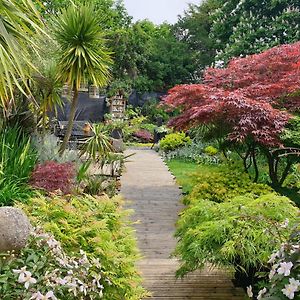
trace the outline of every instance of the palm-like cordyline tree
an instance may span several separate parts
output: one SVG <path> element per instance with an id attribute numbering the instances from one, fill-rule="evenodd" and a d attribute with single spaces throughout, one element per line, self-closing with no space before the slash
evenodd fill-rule
<path id="1" fill-rule="evenodd" d="M 80 84 L 83 80 L 87 80 L 98 86 L 105 86 L 109 77 L 109 67 L 111 60 L 109 52 L 106 50 L 102 32 L 97 14 L 94 10 L 93 6 L 87 4 L 83 5 L 82 4 L 77 7 L 73 5 L 66 9 L 62 13 L 54 22 L 54 35 L 59 47 L 59 76 L 62 81 L 68 84 L 73 92 L 70 114 L 65 136 L 59 152 L 63 153 L 67 146 L 70 138 L 74 122 L 77 107 Z"/>
<path id="2" fill-rule="evenodd" d="M 31 0 L 2 0 L 0 3 L 0 106 L 5 110 L 7 107 L 9 102 L 14 99 L 14 93 L 16 88 L 25 94 L 29 94 L 29 88 L 27 84 L 27 80 L 29 77 L 29 70 L 33 67 L 28 50 L 30 48 L 34 49 L 35 47 L 33 35 L 38 32 L 42 32 L 42 24 L 37 11 Z"/>

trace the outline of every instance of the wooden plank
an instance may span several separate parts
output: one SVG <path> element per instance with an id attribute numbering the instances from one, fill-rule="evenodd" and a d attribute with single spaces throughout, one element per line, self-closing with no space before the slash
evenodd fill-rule
<path id="1" fill-rule="evenodd" d="M 176 186 L 174 179 L 157 153 L 151 150 L 133 150 L 126 154 L 136 153 L 126 165 L 126 172 L 121 179 L 122 185 L 121 192 L 128 201 L 127 207 L 135 210 L 132 220 L 137 222 L 135 228 L 138 239 L 138 244 L 144 258 L 137 264 L 139 271 L 142 275 L 144 280 L 144 286 L 152 293 L 152 297 L 147 299 L 162 300 L 183 300 L 187 299 L 196 300 L 240 300 L 244 299 L 245 294 L 243 290 L 233 286 L 230 273 L 226 270 L 214 269 L 208 266 L 203 270 L 194 272 L 181 279 L 176 279 L 175 276 L 176 271 L 179 267 L 179 262 L 175 259 L 170 259 L 170 254 L 173 252 L 176 245 L 176 239 L 174 238 L 175 226 L 179 212 L 184 208 L 180 202 L 181 192 L 178 186 Z"/>

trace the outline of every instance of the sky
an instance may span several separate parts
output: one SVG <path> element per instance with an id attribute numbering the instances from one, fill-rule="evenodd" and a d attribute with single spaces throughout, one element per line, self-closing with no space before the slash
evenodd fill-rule
<path id="1" fill-rule="evenodd" d="M 188 7 L 188 3 L 200 4 L 201 0 L 124 0 L 125 5 L 129 13 L 129 15 L 133 16 L 135 22 L 140 19 L 148 19 L 156 24 L 160 24 L 166 21 L 172 24 L 176 22 L 178 15 L 183 13 Z"/>

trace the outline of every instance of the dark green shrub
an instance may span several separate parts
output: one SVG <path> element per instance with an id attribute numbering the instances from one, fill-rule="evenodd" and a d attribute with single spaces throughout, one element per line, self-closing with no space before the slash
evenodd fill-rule
<path id="1" fill-rule="evenodd" d="M 278 238 L 278 231 L 283 238 L 289 236 L 289 231 L 281 225 L 287 218 L 292 222 L 297 218 L 298 210 L 288 198 L 272 194 L 268 194 L 256 198 L 250 195 L 237 197 L 222 203 L 218 203 L 200 199 L 192 204 L 181 214 L 178 224 L 176 235 L 179 239 L 175 254 L 183 261 L 177 275 L 183 275 L 194 270 L 202 267 L 207 263 L 217 266 L 231 267 L 236 270 L 248 271 L 253 269 L 257 271 L 264 265 L 266 265 L 268 260 L 274 249 L 278 248 L 281 242 Z"/>
<path id="2" fill-rule="evenodd" d="M 186 145 L 191 144 L 191 139 L 182 132 L 177 132 L 179 133 L 172 133 L 168 134 L 160 141 L 159 146 L 162 151 L 167 152 L 172 151 L 178 148 L 182 147 Z"/>
<path id="3" fill-rule="evenodd" d="M 196 202 L 201 199 L 206 200 L 217 202 L 222 202 L 232 198 L 236 196 L 243 195 L 250 193 L 254 195 L 259 196 L 271 192 L 272 190 L 268 185 L 255 183 L 251 180 L 247 174 L 234 167 L 222 166 L 217 169 L 208 173 L 203 172 L 192 175 L 192 180 L 194 184 L 194 187 L 190 195 L 184 199 L 185 203 Z"/>
<path id="4" fill-rule="evenodd" d="M 51 199 L 41 196 L 30 200 L 28 204 L 19 205 L 27 212 L 34 225 L 39 224 L 48 232 L 52 233 L 61 243 L 66 252 L 71 255 L 78 252 L 78 248 L 84 250 L 88 256 L 92 256 L 99 259 L 106 277 L 110 279 L 111 285 L 107 284 L 103 298 L 109 300 L 118 300 L 122 299 L 135 300 L 140 300 L 144 295 L 144 291 L 140 285 L 141 279 L 136 269 L 135 264 L 139 256 L 136 246 L 136 242 L 133 236 L 133 231 L 127 218 L 128 212 L 122 209 L 122 201 L 118 198 L 109 199 L 107 196 L 100 197 L 84 196 L 72 196 L 68 198 L 56 197 Z"/>

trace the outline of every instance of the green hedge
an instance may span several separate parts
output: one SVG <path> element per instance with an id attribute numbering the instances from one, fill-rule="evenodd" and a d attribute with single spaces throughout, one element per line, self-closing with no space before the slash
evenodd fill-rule
<path id="1" fill-rule="evenodd" d="M 103 268 L 105 276 L 111 281 L 112 285 L 105 286 L 105 293 L 103 299 L 112 300 L 118 300 L 122 299 L 131 300 L 137 300 L 142 298 L 145 292 L 141 286 L 141 279 L 136 269 L 135 264 L 140 257 L 136 246 L 136 241 L 133 234 L 133 230 L 128 220 L 128 211 L 122 209 L 122 200 L 118 198 L 109 199 L 108 197 L 76 196 L 70 196 L 69 198 L 55 197 L 52 199 L 41 196 L 31 199 L 27 204 L 20 204 L 21 208 L 25 210 L 35 225 L 40 225 L 48 232 L 52 233 L 56 239 L 60 241 L 65 250 L 69 254 L 78 253 L 79 249 L 84 250 L 89 256 L 99 258 Z"/>

